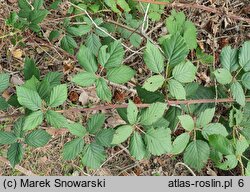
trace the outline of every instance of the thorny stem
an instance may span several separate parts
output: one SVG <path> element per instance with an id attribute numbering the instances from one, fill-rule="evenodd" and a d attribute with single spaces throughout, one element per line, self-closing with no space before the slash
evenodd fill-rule
<path id="1" fill-rule="evenodd" d="M 171 3 L 167 2 L 163 2 L 150 0 L 135 0 L 135 1 L 147 3 L 162 5 L 167 5 L 172 7 L 183 8 L 192 8 L 201 10 L 217 14 L 221 16 L 224 16 L 235 20 L 242 21 L 249 23 L 250 23 L 250 19 L 248 18 L 241 17 L 237 15 L 231 14 L 228 13 L 228 14 L 221 10 L 214 8 L 202 5 L 200 5 L 196 3 L 179 3 L 175 2 Z"/>
<path id="2" fill-rule="evenodd" d="M 185 105 L 198 104 L 217 103 L 231 103 L 235 102 L 234 99 L 230 98 L 226 98 L 222 99 L 216 99 L 218 100 L 212 99 L 208 99 L 190 100 L 186 100 L 180 101 L 176 100 L 170 100 L 166 101 L 166 104 L 169 106 Z M 99 105 L 94 107 L 88 108 L 74 108 L 62 110 L 55 111 L 60 113 L 71 112 L 89 112 L 93 111 L 106 110 L 122 108 L 127 108 L 128 106 L 128 104 L 111 104 L 107 105 Z M 16 117 L 19 115 L 17 114 L 15 115 L 0 116 L 0 121 L 5 119 L 10 118 Z M 150 106 L 150 104 L 137 104 L 135 105 L 139 108 L 146 108 Z M 250 102 L 250 98 L 246 98 L 246 102 Z"/>

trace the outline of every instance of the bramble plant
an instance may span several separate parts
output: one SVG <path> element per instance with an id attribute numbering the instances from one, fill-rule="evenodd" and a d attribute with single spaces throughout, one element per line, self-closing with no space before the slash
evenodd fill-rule
<path id="1" fill-rule="evenodd" d="M 172 11 L 165 24 L 168 34 L 158 38 L 157 43 L 150 39 L 145 32 L 148 27 L 150 21 L 157 21 L 161 19 L 161 14 L 164 10 L 164 5 L 154 5 L 123 0 L 117 1 L 112 0 L 98 1 L 89 0 L 85 2 L 69 1 L 68 12 L 71 16 L 62 20 L 60 29 L 53 29 L 50 33 L 48 38 L 52 44 L 57 41 L 61 48 L 72 55 L 76 54 L 76 59 L 80 67 L 80 72 L 69 75 L 70 83 L 63 83 L 63 74 L 59 72 L 52 72 L 42 75 L 34 59 L 25 57 L 23 73 L 24 83 L 16 87 L 16 92 L 7 100 L 1 95 L 10 85 L 10 74 L 0 72 L 0 110 L 5 111 L 10 107 L 19 108 L 22 115 L 15 123 L 10 131 L 0 130 L 0 145 L 9 145 L 7 157 L 13 167 L 20 163 L 23 158 L 24 150 L 27 145 L 36 148 L 45 146 L 50 141 L 51 137 L 46 129 L 42 129 L 41 125 L 58 129 L 65 128 L 72 134 L 73 139 L 64 144 L 62 151 L 63 160 L 72 160 L 80 156 L 82 164 L 92 169 L 100 168 L 107 158 L 106 149 L 124 144 L 128 146 L 128 150 L 133 159 L 137 161 L 155 156 L 167 154 L 171 157 L 182 155 L 185 164 L 196 171 L 200 171 L 210 162 L 220 170 L 232 170 L 239 165 L 242 175 L 250 175 L 250 163 L 248 154 L 250 139 L 250 104 L 248 99 L 250 87 L 250 41 L 245 41 L 238 49 L 227 46 L 223 48 L 220 54 L 220 68 L 209 67 L 213 83 L 205 87 L 197 81 L 197 73 L 200 65 L 209 65 L 214 63 L 214 58 L 200 49 L 197 44 L 197 30 L 194 24 L 188 20 L 183 12 Z M 67 101 L 69 84 L 82 87 L 95 86 L 96 94 L 103 102 L 111 102 L 113 97 L 111 89 L 112 85 L 123 86 L 134 78 L 133 84 L 137 84 L 135 91 L 143 104 L 139 104 L 129 99 L 126 105 L 112 105 L 109 109 L 115 108 L 123 121 L 125 122 L 115 127 L 106 126 L 106 115 L 95 108 L 97 112 L 93 114 L 84 122 L 73 122 L 61 114 Z M 20 31 L 31 30 L 38 33 L 41 29 L 40 24 L 49 13 L 47 9 L 56 10 L 61 1 L 55 1 L 48 7 L 43 0 L 18 0 L 19 13 L 12 12 L 5 23 Z M 122 40 L 118 40 L 111 35 L 113 33 L 119 35 L 133 46 L 138 48 L 144 43 L 142 59 L 147 71 L 150 75 L 145 79 L 137 81 L 138 77 L 134 67 L 126 66 L 125 57 L 127 48 Z M 113 14 L 126 24 L 125 28 L 121 25 L 102 19 L 102 12 L 105 8 L 111 9 Z M 217 113 L 217 103 L 225 103 L 226 116 Z M 137 16 L 136 12 L 143 13 L 148 17 Z M 131 28 L 137 29 L 132 33 Z M 98 18 L 91 18 L 96 14 Z M 192 52 L 193 57 L 188 56 Z M 75 110 L 81 111 L 80 107 Z"/>

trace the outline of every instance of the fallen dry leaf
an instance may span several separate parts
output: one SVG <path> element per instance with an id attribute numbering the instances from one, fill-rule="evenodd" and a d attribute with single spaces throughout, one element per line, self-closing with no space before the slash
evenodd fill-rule
<path id="1" fill-rule="evenodd" d="M 77 92 L 73 91 L 72 90 L 69 94 L 69 100 L 72 102 L 77 102 L 79 98 L 79 94 Z"/>
<path id="2" fill-rule="evenodd" d="M 81 104 L 82 105 L 86 105 L 88 102 L 89 97 L 86 91 L 82 90 L 82 91 L 79 97 L 79 101 Z"/>
<path id="3" fill-rule="evenodd" d="M 16 50 L 11 50 L 11 52 L 12 56 L 18 59 L 21 59 L 23 55 L 23 51 L 20 49 L 14 49 Z"/>

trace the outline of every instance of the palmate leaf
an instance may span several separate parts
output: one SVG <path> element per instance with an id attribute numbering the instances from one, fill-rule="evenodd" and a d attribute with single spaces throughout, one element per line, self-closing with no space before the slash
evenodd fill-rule
<path id="1" fill-rule="evenodd" d="M 87 166 L 93 169 L 95 169 L 99 168 L 104 161 L 105 161 L 106 157 L 105 151 L 103 147 L 95 143 L 93 143 L 86 145 L 84 148 L 82 160 L 82 163 Z"/>
<path id="2" fill-rule="evenodd" d="M 141 160 L 145 157 L 146 153 L 146 147 L 142 137 L 138 132 L 134 132 L 134 133 L 131 138 L 130 141 L 129 146 L 129 150 L 132 156 L 137 160 Z"/>
<path id="3" fill-rule="evenodd" d="M 9 78 L 10 78 L 9 74 L 4 73 L 0 73 L 0 93 L 1 93 L 6 89 L 8 88 L 9 84 Z"/>
<path id="4" fill-rule="evenodd" d="M 36 148 L 45 146 L 51 138 L 51 135 L 46 132 L 45 130 L 40 129 L 38 130 L 33 131 L 25 137 L 25 143 L 28 144 L 28 145 Z"/>
<path id="5" fill-rule="evenodd" d="M 43 115 L 42 111 L 39 110 L 39 111 L 34 112 L 27 116 L 25 119 L 23 127 L 23 131 L 24 129 L 25 131 L 34 129 L 42 123 L 43 119 Z"/>
<path id="6" fill-rule="evenodd" d="M 152 128 L 147 131 L 145 135 L 145 141 L 147 149 L 151 154 L 156 155 L 161 155 L 170 152 L 172 148 L 171 143 L 171 133 L 170 129 L 161 128 L 155 129 Z"/>
<path id="7" fill-rule="evenodd" d="M 195 140 L 189 144 L 184 153 L 184 162 L 189 166 L 192 168 L 197 169 L 195 170 L 199 171 L 205 166 L 207 162 L 209 157 L 210 151 L 209 145 L 205 142 L 200 140 Z"/>
<path id="8" fill-rule="evenodd" d="M 155 73 L 159 73 L 163 72 L 164 68 L 164 58 L 160 51 L 156 46 L 149 42 L 148 42 L 145 50 L 144 53 L 143 57 L 146 64 L 149 69 Z"/>
<path id="9" fill-rule="evenodd" d="M 20 163 L 23 158 L 23 146 L 19 143 L 15 143 L 13 144 L 8 148 L 7 157 L 10 162 L 11 166 L 14 168 L 16 165 Z"/>
<path id="10" fill-rule="evenodd" d="M 29 88 L 21 87 L 17 87 L 17 92 L 18 102 L 23 106 L 33 111 L 37 111 L 37 110 L 41 109 L 42 101 L 40 97 L 36 91 L 28 89 Z"/>
<path id="11" fill-rule="evenodd" d="M 120 126 L 116 129 L 113 137 L 112 144 L 115 145 L 120 144 L 127 140 L 129 138 L 133 131 L 133 127 L 129 125 L 124 125 Z"/>
<path id="12" fill-rule="evenodd" d="M 60 85 L 56 86 L 52 89 L 49 101 L 49 106 L 52 107 L 58 107 L 58 106 L 63 104 L 66 101 L 67 97 L 67 85 L 65 84 Z"/>
<path id="13" fill-rule="evenodd" d="M 84 140 L 81 138 L 77 138 L 65 144 L 63 148 L 63 159 L 66 160 L 71 160 L 75 158 L 83 151 L 84 147 Z"/>
<path id="14" fill-rule="evenodd" d="M 122 84 L 127 82 L 135 75 L 135 71 L 131 68 L 130 67 L 125 65 L 121 65 L 120 67 L 116 67 L 111 69 L 107 71 L 107 77 L 109 81 L 110 79 L 110 81 L 115 83 Z"/>
<path id="15" fill-rule="evenodd" d="M 167 57 L 169 66 L 172 68 L 184 61 L 184 60 L 187 56 L 189 51 L 187 46 L 183 38 L 179 33 L 177 33 L 173 35 L 168 39 L 164 40 L 162 44 L 163 50 Z"/>

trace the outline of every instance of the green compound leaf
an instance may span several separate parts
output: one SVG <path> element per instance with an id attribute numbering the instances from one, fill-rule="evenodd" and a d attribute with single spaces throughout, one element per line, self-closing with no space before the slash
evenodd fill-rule
<path id="1" fill-rule="evenodd" d="M 79 63 L 87 72 L 94 73 L 97 71 L 98 67 L 95 55 L 92 53 L 90 49 L 84 46 L 81 46 L 77 54 L 77 58 Z"/>
<path id="2" fill-rule="evenodd" d="M 79 73 L 72 78 L 72 82 L 76 83 L 78 85 L 85 87 L 91 86 L 92 85 L 96 82 L 97 78 L 95 74 L 96 73 L 88 72 L 83 72 Z"/>
<path id="3" fill-rule="evenodd" d="M 183 128 L 188 131 L 192 131 L 194 128 L 194 123 L 193 118 L 189 115 L 181 115 L 183 116 L 178 116 L 178 117 Z"/>
<path id="4" fill-rule="evenodd" d="M 151 125 L 161 118 L 163 115 L 167 107 L 167 105 L 163 103 L 162 103 L 157 102 L 152 104 L 142 113 L 141 117 L 140 122 L 142 125 Z"/>
<path id="5" fill-rule="evenodd" d="M 218 70 L 214 71 L 214 74 L 218 82 L 223 85 L 231 83 L 231 82 L 233 78 L 230 72 L 226 69 L 220 68 L 222 69 L 216 69 Z"/>
<path id="6" fill-rule="evenodd" d="M 112 95 L 111 91 L 106 82 L 103 78 L 99 78 L 98 80 L 97 78 L 96 84 L 96 88 L 97 96 L 101 99 L 105 101 L 109 101 L 107 102 L 111 101 Z"/>
<path id="7" fill-rule="evenodd" d="M 190 137 L 189 133 L 184 133 L 182 134 L 177 137 L 176 138 L 174 141 L 172 147 L 173 145 L 171 152 L 169 153 L 176 155 L 182 153 L 185 149 L 189 142 L 190 138 Z"/>
<path id="8" fill-rule="evenodd" d="M 38 79 L 40 79 L 40 72 L 38 68 L 37 68 L 34 60 L 30 58 L 25 58 L 24 65 L 24 74 L 25 80 L 28 80 L 32 78 L 32 76 L 34 76 Z"/>
<path id="9" fill-rule="evenodd" d="M 88 125 L 87 128 L 88 132 L 92 134 L 96 134 L 104 125 L 105 119 L 105 115 L 101 113 L 99 113 L 94 115 L 88 120 L 87 125 Z"/>
<path id="10" fill-rule="evenodd" d="M 49 106 L 52 107 L 57 107 L 63 104 L 67 99 L 67 85 L 65 84 L 60 85 L 56 86 L 52 89 L 49 101 Z"/>
<path id="11" fill-rule="evenodd" d="M 236 102 L 242 106 L 245 106 L 246 102 L 244 91 L 240 83 L 238 82 L 234 82 L 231 86 L 231 90 L 233 97 L 236 101 Z"/>
<path id="12" fill-rule="evenodd" d="M 31 133 L 27 135 L 25 139 L 25 143 L 28 144 L 28 145 L 36 148 L 45 146 L 49 141 L 51 139 L 51 135 L 49 134 L 44 130 L 39 129 L 39 130 L 32 131 Z"/>
<path id="13" fill-rule="evenodd" d="M 153 92 L 157 90 L 161 87 L 162 87 L 163 84 L 165 80 L 163 76 L 161 75 L 155 75 L 146 80 L 142 88 L 147 89 L 145 90 Z"/>
<path id="14" fill-rule="evenodd" d="M 65 144 L 63 148 L 63 159 L 66 160 L 70 160 L 74 159 L 83 151 L 84 147 L 84 140 L 81 138 L 77 138 Z"/>
<path id="15" fill-rule="evenodd" d="M 122 45 L 120 41 L 115 41 L 108 46 L 109 47 L 105 46 L 102 48 L 101 49 L 101 57 L 102 59 L 100 60 L 102 65 L 103 66 L 108 69 L 115 67 L 119 67 L 122 64 L 125 53 L 125 52 Z"/>
<path id="16" fill-rule="evenodd" d="M 85 136 L 87 132 L 86 128 L 81 125 L 83 124 L 77 123 L 71 123 L 73 124 L 69 124 L 68 123 L 67 128 L 70 132 L 72 134 L 79 137 L 83 137 Z"/>
<path id="17" fill-rule="evenodd" d="M 171 95 L 177 99 L 180 100 L 185 100 L 186 98 L 186 92 L 182 84 L 177 81 L 173 79 L 171 79 L 170 81 L 169 79 L 168 86 L 169 90 Z"/>
<path id="18" fill-rule="evenodd" d="M 146 147 L 142 137 L 138 132 L 134 132 L 134 133 L 131 138 L 130 141 L 129 146 L 129 150 L 132 156 L 137 160 L 141 160 L 145 157 L 146 153 Z"/>
<path id="19" fill-rule="evenodd" d="M 206 125 L 202 130 L 202 134 L 204 138 L 208 140 L 208 137 L 211 135 L 216 134 L 221 135 L 225 137 L 228 136 L 228 133 L 226 129 L 222 124 L 218 123 L 213 123 Z"/>
<path id="20" fill-rule="evenodd" d="M 197 169 L 195 170 L 199 171 L 205 166 L 207 162 L 209 157 L 210 151 L 209 145 L 205 142 L 200 140 L 196 140 L 196 141 L 191 142 L 186 149 L 184 153 L 184 162 L 189 166 L 192 168 Z"/>
<path id="21" fill-rule="evenodd" d="M 12 144 L 16 142 L 17 140 L 17 136 L 16 138 L 15 134 L 8 132 L 0 131 L 0 144 Z"/>
<path id="22" fill-rule="evenodd" d="M 240 50 L 239 57 L 239 63 L 242 68 L 243 66 L 243 68 L 246 72 L 250 71 L 250 53 L 249 55 L 250 49 L 250 41 L 246 41 L 248 42 L 245 42 L 242 46 Z"/>
<path id="23" fill-rule="evenodd" d="M 91 143 L 91 144 L 86 145 L 83 152 L 82 163 L 87 166 L 93 169 L 96 169 L 100 167 L 103 162 L 104 162 L 106 158 L 106 154 L 104 148 L 101 146 L 95 143 Z"/>
<path id="24" fill-rule="evenodd" d="M 138 114 L 139 112 L 137 107 L 134 103 L 133 101 L 129 100 L 129 102 L 127 110 L 127 118 L 130 124 L 132 125 L 136 123 L 137 122 Z"/>
<path id="25" fill-rule="evenodd" d="M 115 130 L 113 129 L 104 129 L 100 131 L 96 134 L 95 140 L 96 138 L 96 143 L 104 147 L 110 147 L 113 140 L 113 137 L 115 133 Z"/>
<path id="26" fill-rule="evenodd" d="M 45 117 L 47 121 L 52 127 L 57 128 L 66 128 L 68 125 L 67 119 L 62 115 L 54 111 L 50 110 L 48 110 L 45 115 Z"/>
<path id="27" fill-rule="evenodd" d="M 41 109 L 42 101 L 39 95 L 36 91 L 28 89 L 29 88 L 21 87 L 17 87 L 17 92 L 18 102 L 23 106 L 33 111 L 37 111 L 37 110 Z"/>
<path id="28" fill-rule="evenodd" d="M 224 68 L 231 72 L 233 72 L 237 70 L 239 66 L 238 63 L 238 53 L 237 49 L 232 49 L 232 47 L 231 46 L 227 46 L 223 48 L 221 53 L 220 56 L 220 60 L 223 67 Z"/>
<path id="29" fill-rule="evenodd" d="M 134 129 L 133 128 L 132 126 L 128 125 L 121 125 L 123 126 L 119 126 L 115 131 L 114 136 L 112 142 L 113 145 L 117 145 L 122 143 L 128 139 L 132 133 Z"/>
<path id="30" fill-rule="evenodd" d="M 196 122 L 196 127 L 199 128 L 203 127 L 210 123 L 212 120 L 214 116 L 215 112 L 215 108 L 209 108 L 207 109 L 200 113 L 200 114 Z"/>
<path id="31" fill-rule="evenodd" d="M 153 129 L 148 130 L 145 135 L 145 141 L 147 148 L 147 149 L 151 154 L 159 156 L 160 155 L 170 152 L 172 148 L 171 143 L 171 133 L 170 129 L 161 128 L 155 129 L 151 128 Z"/>
<path id="32" fill-rule="evenodd" d="M 7 157 L 10 162 L 11 166 L 14 168 L 16 165 L 20 163 L 23 158 L 23 146 L 19 143 L 15 143 L 13 144 L 8 148 Z"/>
<path id="33" fill-rule="evenodd" d="M 179 64 L 183 62 L 186 57 L 187 57 L 189 50 L 183 38 L 179 33 L 177 33 L 173 35 L 168 39 L 164 40 L 162 46 L 163 46 L 163 50 L 166 55 L 168 59 L 168 63 L 171 68 L 172 68 Z"/>
<path id="34" fill-rule="evenodd" d="M 174 79 L 182 83 L 187 83 L 191 82 L 195 79 L 195 75 L 197 71 L 196 67 L 189 61 L 188 62 L 177 65 L 173 70 L 173 75 Z"/>
<path id="35" fill-rule="evenodd" d="M 250 72 L 248 72 L 244 74 L 241 79 L 243 86 L 249 90 L 250 90 Z"/>
<path id="36" fill-rule="evenodd" d="M 43 118 L 43 114 L 42 111 L 36 111 L 38 112 L 34 112 L 29 115 L 26 117 L 25 118 L 24 124 L 23 126 L 23 130 L 25 130 L 25 131 L 34 129 L 38 126 L 42 124 L 44 116 Z"/>
<path id="37" fill-rule="evenodd" d="M 209 144 L 215 149 L 221 153 L 225 155 L 229 155 L 234 154 L 234 152 L 232 144 L 227 138 L 221 135 L 210 135 L 209 138 Z"/>
<path id="38" fill-rule="evenodd" d="M 160 51 L 156 46 L 149 42 L 148 42 L 145 50 L 144 53 L 143 57 L 146 64 L 149 69 L 155 73 L 159 73 L 163 72 L 164 68 L 164 58 Z"/>
<path id="39" fill-rule="evenodd" d="M 116 67 L 111 69 L 107 71 L 107 77 L 109 81 L 110 79 L 110 81 L 115 83 L 122 84 L 127 82 L 135 75 L 135 71 L 131 68 L 125 65 L 121 65 L 120 67 Z"/>

